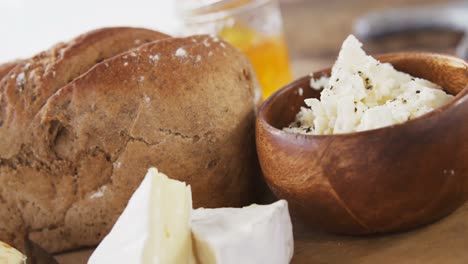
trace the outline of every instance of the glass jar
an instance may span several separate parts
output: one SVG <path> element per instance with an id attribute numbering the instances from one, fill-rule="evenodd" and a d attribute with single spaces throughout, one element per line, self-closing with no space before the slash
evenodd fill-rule
<path id="1" fill-rule="evenodd" d="M 277 0 L 177 0 L 177 9 L 182 19 L 182 34 L 216 34 L 245 53 L 252 63 L 261 86 L 264 99 L 284 85 L 290 82 L 292 78 L 285 39 L 283 33 L 282 17 Z"/>

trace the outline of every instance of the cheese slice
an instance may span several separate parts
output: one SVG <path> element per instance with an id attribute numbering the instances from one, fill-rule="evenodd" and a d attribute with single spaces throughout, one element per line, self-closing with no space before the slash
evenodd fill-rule
<path id="1" fill-rule="evenodd" d="M 1 241 L 0 242 L 0 263 L 3 264 L 26 264 L 26 256 L 25 256 L 20 252 L 14 248 L 7 244 Z"/>
<path id="2" fill-rule="evenodd" d="M 277 202 L 269 205 L 253 205 L 241 208 L 198 209 L 193 211 L 192 216 L 192 232 L 194 239 L 194 247 L 198 261 L 203 264 L 256 264 L 260 263 L 277 264 L 284 264 L 289 263 L 293 255 L 293 239 L 292 226 L 288 210 L 288 206 L 286 200 L 281 200 Z"/>
<path id="3" fill-rule="evenodd" d="M 158 172 L 156 168 L 151 168 L 138 188 L 130 199 L 126 208 L 115 224 L 111 231 L 104 239 L 91 256 L 88 262 L 90 264 L 101 264 L 105 263 L 122 264 L 134 263 L 149 264 L 185 264 L 194 262 L 192 247 L 190 225 L 190 215 L 192 208 L 191 189 L 185 183 L 170 179 L 165 175 Z"/>

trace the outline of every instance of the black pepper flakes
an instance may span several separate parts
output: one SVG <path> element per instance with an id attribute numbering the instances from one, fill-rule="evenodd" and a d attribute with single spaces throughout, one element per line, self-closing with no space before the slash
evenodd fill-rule
<path id="1" fill-rule="evenodd" d="M 307 132 L 305 133 L 308 133 L 312 131 L 311 127 L 307 127 L 305 131 Z"/>
<path id="2" fill-rule="evenodd" d="M 416 94 L 419 94 L 420 92 L 420 90 L 418 90 L 417 89 Z"/>
<path id="3" fill-rule="evenodd" d="M 355 107 L 354 110 L 355 114 L 356 113 L 358 109 Z"/>
<path id="4" fill-rule="evenodd" d="M 406 104 L 407 102 L 407 100 L 405 99 L 403 99 L 403 104 Z"/>

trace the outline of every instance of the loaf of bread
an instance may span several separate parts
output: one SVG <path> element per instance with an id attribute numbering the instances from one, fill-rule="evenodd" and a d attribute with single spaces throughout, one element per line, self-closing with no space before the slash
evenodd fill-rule
<path id="1" fill-rule="evenodd" d="M 60 45 L 29 60 L 22 61 L 5 75 L 0 84 L 2 115 L 0 121 L 0 239 L 21 248 L 21 239 L 26 235 L 50 252 L 58 252 L 85 246 L 94 246 L 104 237 L 120 214 L 149 167 L 155 166 L 175 179 L 185 181 L 192 186 L 195 207 L 241 206 L 251 202 L 254 180 L 258 171 L 254 142 L 255 81 L 250 63 L 240 52 L 215 37 L 199 36 L 184 38 L 172 38 L 156 32 L 140 29 L 115 28 L 95 31 L 84 35 L 69 43 Z"/>
<path id="2" fill-rule="evenodd" d="M 17 65 L 18 62 L 16 61 L 11 62 L 5 63 L 0 65 L 0 80 L 13 68 Z"/>

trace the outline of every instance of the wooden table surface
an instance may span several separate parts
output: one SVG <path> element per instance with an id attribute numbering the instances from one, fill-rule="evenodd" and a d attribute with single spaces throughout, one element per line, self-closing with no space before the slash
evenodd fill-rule
<path id="1" fill-rule="evenodd" d="M 296 264 L 309 263 L 371 263 L 416 263 L 433 264 L 444 263 L 468 263 L 468 203 L 449 216 L 431 225 L 408 232 L 374 237 L 358 237 L 338 236 L 311 229 L 294 219 L 295 247 L 295 255 L 292 263 Z M 342 42 L 351 31 L 353 21 L 359 16 L 371 10 L 394 7 L 414 6 L 449 2 L 444 0 L 414 0 L 410 1 L 400 0 L 379 1 L 363 0 L 282 0 L 282 10 L 285 23 L 285 30 L 290 52 L 294 75 L 297 77 L 331 65 L 335 59 Z M 453 54 L 457 43 L 462 37 L 458 33 L 438 31 L 383 38 L 370 42 L 364 42 L 364 49 L 372 54 L 404 50 L 412 50 L 435 51 Z M 56 256 L 60 263 L 67 264 L 85 264 L 92 250 L 82 250 Z"/>
<path id="2" fill-rule="evenodd" d="M 446 4 L 455 1 L 441 0 L 382 0 L 378 1 L 372 0 L 280 0 L 284 21 L 285 33 L 289 48 L 289 52 L 295 78 L 323 68 L 332 65 L 343 41 L 353 30 L 353 24 L 359 16 L 364 15 L 370 11 L 376 11 L 390 8 L 421 7 Z M 435 31 L 415 32 L 404 34 L 398 34 L 380 38 L 370 41 L 363 41 L 364 49 L 370 54 L 374 54 L 401 51 L 430 51 L 454 54 L 457 43 L 462 39 L 462 33 L 443 31 Z"/>
<path id="3" fill-rule="evenodd" d="M 409 232 L 371 237 L 354 237 L 334 235 L 311 229 L 302 224 L 298 221 L 294 221 L 295 253 L 292 264 L 392 264 L 396 263 L 401 264 L 468 264 L 468 202 L 465 205 L 447 217 L 435 223 Z M 63 264 L 85 264 L 93 250 L 82 250 L 57 256 L 57 260 Z"/>

